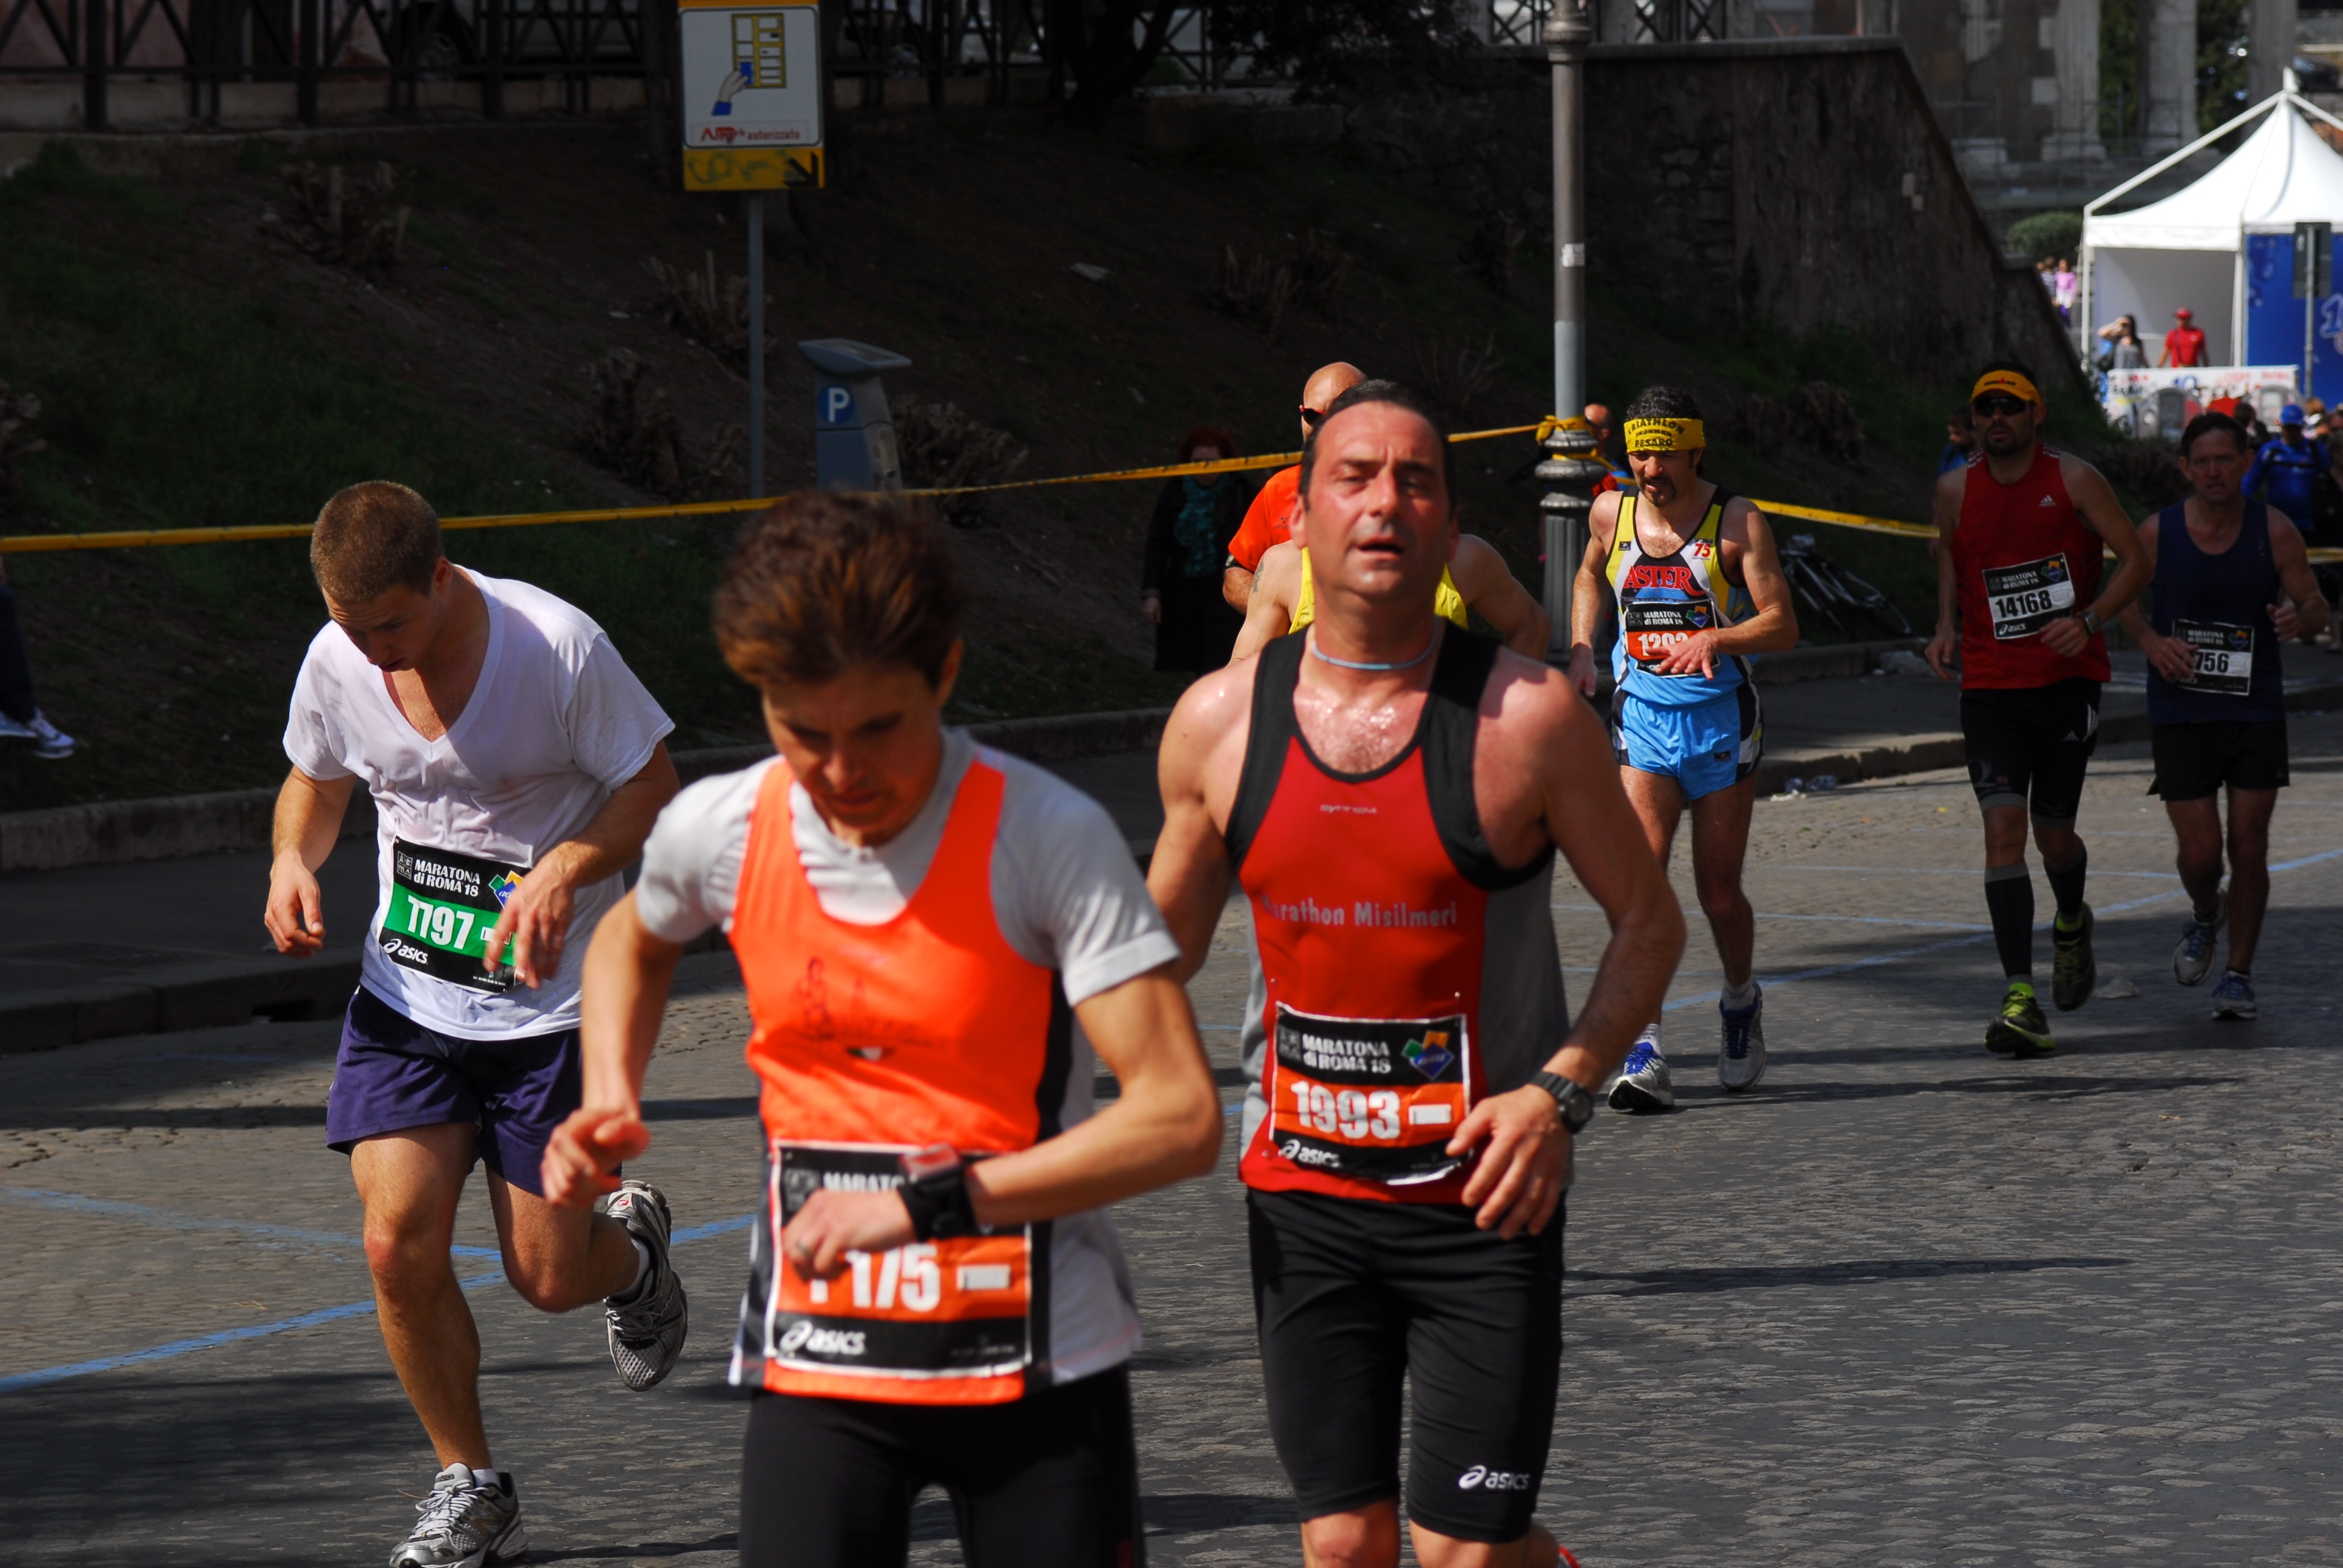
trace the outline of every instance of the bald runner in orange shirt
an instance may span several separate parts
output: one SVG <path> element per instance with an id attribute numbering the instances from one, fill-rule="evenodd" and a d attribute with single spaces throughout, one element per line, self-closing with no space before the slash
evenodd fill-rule
<path id="1" fill-rule="evenodd" d="M 1264 553 L 1298 534 L 1302 505 L 1299 491 L 1300 465 L 1275 472 L 1255 497 L 1229 548 L 1229 560 L 1224 569 L 1223 594 L 1227 603 L 1241 613 L 1248 613 L 1254 578 Z M 1364 379 L 1363 373 L 1346 362 L 1334 362 L 1317 369 L 1306 382 L 1299 412 L 1304 445 L 1333 401 Z"/>

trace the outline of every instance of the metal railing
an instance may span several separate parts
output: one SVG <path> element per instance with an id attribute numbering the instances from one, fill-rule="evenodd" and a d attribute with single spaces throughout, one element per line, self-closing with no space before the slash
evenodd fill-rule
<path id="1" fill-rule="evenodd" d="M 387 111 L 414 112 L 430 83 L 473 83 L 483 115 L 501 116 L 508 81 L 560 80 L 566 108 L 588 110 L 595 79 L 642 75 L 639 0 L 0 0 L 0 86 L 44 80 L 79 84 L 85 129 L 109 126 L 109 91 L 116 83 L 176 83 L 185 90 L 187 118 L 216 121 L 226 95 L 249 84 L 291 84 L 297 117 L 304 124 L 318 123 L 320 89 L 332 83 L 378 85 Z"/>

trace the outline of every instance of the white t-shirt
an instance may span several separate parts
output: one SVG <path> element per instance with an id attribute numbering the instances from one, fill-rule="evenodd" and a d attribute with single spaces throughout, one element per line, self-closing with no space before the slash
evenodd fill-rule
<path id="1" fill-rule="evenodd" d="M 793 845 L 823 912 L 845 924 L 875 925 L 893 919 L 917 891 L 932 860 L 967 768 L 978 756 L 1004 775 L 1003 799 L 990 869 L 992 907 L 1004 940 L 1027 961 L 1056 970 L 1071 1007 L 1179 958 L 1179 950 L 1119 829 L 1100 804 L 1045 769 L 976 745 L 961 730 L 950 729 L 935 790 L 906 829 L 876 849 L 848 846 L 829 830 L 800 784 L 790 788 Z M 743 770 L 699 781 L 669 803 L 649 841 L 635 893 L 638 915 L 652 934 L 684 943 L 719 924 L 729 930 L 752 811 L 771 759 Z M 1051 1224 L 1051 1356 L 1038 1371 L 1062 1383 L 1118 1364 L 1136 1350 L 1141 1338 L 1134 1297 L 1119 1242 L 1103 1211 L 1062 1216 Z M 1092 1113 L 1093 1054 L 1077 1020 L 1060 1125 L 1068 1129 Z"/>
<path id="2" fill-rule="evenodd" d="M 489 619 L 488 642 L 474 692 L 446 735 L 426 742 L 394 700 L 383 673 L 366 659 L 338 626 L 328 623 L 313 639 L 297 678 L 284 743 L 294 767 L 320 781 L 355 776 L 368 788 L 377 812 L 378 902 L 361 963 L 363 985 L 406 1017 L 439 1033 L 490 1040 L 554 1032 L 578 1026 L 579 975 L 592 927 L 625 893 L 621 875 L 578 890 L 558 972 L 535 991 L 518 983 L 500 993 L 459 984 L 394 961 L 386 948 L 402 939 L 384 929 L 392 912 L 394 842 L 525 869 L 588 826 L 615 789 L 643 769 L 673 726 L 596 624 L 576 608 L 528 584 L 467 572 L 485 598 Z"/>

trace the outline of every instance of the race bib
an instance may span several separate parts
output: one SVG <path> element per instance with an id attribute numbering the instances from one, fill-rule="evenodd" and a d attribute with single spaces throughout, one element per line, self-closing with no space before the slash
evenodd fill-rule
<path id="1" fill-rule="evenodd" d="M 773 1290 L 765 1312 L 764 1341 L 767 1361 L 794 1371 L 927 1380 L 1000 1377 L 1021 1372 L 1031 1362 L 1031 1230 L 1022 1226 L 995 1234 L 914 1241 L 877 1254 L 849 1251 L 846 1273 L 830 1282 L 806 1278 L 777 1246 Z M 767 1219 L 776 1235 L 818 1190 L 890 1191 L 902 1184 L 898 1149 L 881 1146 L 781 1143 L 775 1145 Z"/>
<path id="2" fill-rule="evenodd" d="M 1622 605 L 1623 638 L 1629 658 L 1648 672 L 1675 648 L 1714 624 L 1713 608 L 1705 602 L 1654 600 L 1627 598 Z M 1697 668 L 1684 674 L 1698 675 Z"/>
<path id="3" fill-rule="evenodd" d="M 1397 1186 L 1435 1180 L 1451 1174 L 1465 1162 L 1444 1150 L 1469 1109 L 1470 1049 L 1464 1016 L 1408 1020 L 1344 1019 L 1302 1013 L 1280 1003 L 1266 1082 L 1272 1150 L 1301 1168 Z"/>
<path id="4" fill-rule="evenodd" d="M 381 950 L 392 962 L 446 981 L 493 994 L 508 991 L 516 982 L 511 965 L 501 962 L 493 972 L 483 968 L 486 940 L 528 868 L 393 839 L 391 899 L 378 939 Z"/>
<path id="5" fill-rule="evenodd" d="M 2011 640 L 2034 635 L 2054 620 L 2072 613 L 2077 600 L 2064 553 L 2031 562 L 1983 570 L 1983 578 L 1996 640 Z"/>
<path id="6" fill-rule="evenodd" d="M 2193 648 L 2195 662 L 2194 677 L 2187 683 L 2194 689 L 2217 695 L 2246 696 L 2250 692 L 2254 648 L 2254 630 L 2250 626 L 2177 620 L 2173 623 L 2172 635 Z"/>

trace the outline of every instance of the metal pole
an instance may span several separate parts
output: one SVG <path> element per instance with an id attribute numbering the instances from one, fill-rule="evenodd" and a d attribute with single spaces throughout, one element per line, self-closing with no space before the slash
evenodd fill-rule
<path id="1" fill-rule="evenodd" d="M 97 132 L 109 128 L 106 64 L 109 52 L 106 47 L 108 9 L 104 0 L 86 0 L 83 16 L 84 114 L 82 129 Z"/>
<path id="2" fill-rule="evenodd" d="M 748 437 L 749 499 L 766 497 L 765 439 L 764 193 L 752 190 L 747 195 L 749 329 L 748 355 L 749 387 L 749 434 Z"/>
<path id="3" fill-rule="evenodd" d="M 1555 427 L 1543 443 L 1551 456 L 1537 470 L 1546 490 L 1540 502 L 1544 526 L 1544 604 L 1552 625 L 1549 661 L 1565 662 L 1574 642 L 1571 598 L 1576 572 L 1584 552 L 1593 485 L 1607 471 L 1597 458 L 1595 439 L 1584 421 L 1585 244 L 1584 175 L 1584 66 L 1593 31 L 1582 0 L 1558 0 L 1544 29 L 1552 76 L 1554 266 L 1554 376 Z"/>

